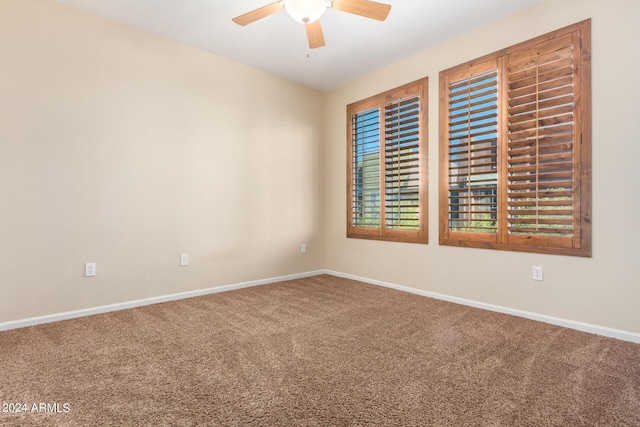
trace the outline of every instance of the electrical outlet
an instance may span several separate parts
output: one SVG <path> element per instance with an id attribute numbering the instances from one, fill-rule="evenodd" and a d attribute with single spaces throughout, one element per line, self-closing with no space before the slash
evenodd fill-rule
<path id="1" fill-rule="evenodd" d="M 543 271 L 542 267 L 538 266 L 534 266 L 533 268 L 532 266 L 532 276 L 533 280 L 540 281 L 544 280 L 543 279 Z"/>
<path id="2" fill-rule="evenodd" d="M 306 254 L 306 244 L 301 244 L 300 251 L 300 252 L 304 254 L 305 252 Z"/>
<path id="3" fill-rule="evenodd" d="M 85 277 L 92 277 L 96 275 L 96 263 L 85 263 Z"/>
<path id="4" fill-rule="evenodd" d="M 181 254 L 180 257 L 180 266 L 187 266 L 189 262 L 188 259 L 188 254 Z"/>

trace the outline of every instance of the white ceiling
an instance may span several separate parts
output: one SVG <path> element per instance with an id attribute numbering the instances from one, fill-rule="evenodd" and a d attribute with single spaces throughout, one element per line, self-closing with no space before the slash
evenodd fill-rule
<path id="1" fill-rule="evenodd" d="M 333 90 L 364 75 L 474 29 L 544 0 L 377 0 L 393 6 L 386 21 L 381 22 L 330 9 L 320 18 L 327 46 L 312 50 L 308 48 L 304 26 L 291 19 L 286 12 L 280 12 L 244 27 L 231 22 L 231 18 L 272 2 L 270 0 L 55 0 L 134 27 L 152 32 L 283 77 L 323 91 Z"/>

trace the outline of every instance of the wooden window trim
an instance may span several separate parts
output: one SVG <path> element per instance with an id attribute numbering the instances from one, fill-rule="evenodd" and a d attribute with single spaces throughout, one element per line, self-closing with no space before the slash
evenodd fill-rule
<path id="1" fill-rule="evenodd" d="M 427 191 L 428 187 L 427 176 L 427 138 L 428 78 L 421 79 L 348 105 L 347 112 L 347 238 L 354 238 L 425 244 L 428 242 L 428 228 L 427 224 L 428 210 Z M 384 205 L 385 195 L 385 167 L 385 140 L 380 141 L 380 155 L 379 188 L 380 192 L 379 223 L 377 227 L 359 227 L 354 224 L 353 217 L 354 200 L 353 193 L 354 182 L 353 177 L 353 139 L 352 120 L 354 115 L 378 108 L 380 113 L 380 133 L 384 135 L 384 122 L 383 117 L 386 106 L 412 96 L 419 96 L 418 131 L 418 154 L 419 170 L 418 211 L 419 225 L 417 230 L 410 230 L 387 227 L 386 209 Z"/>
<path id="2" fill-rule="evenodd" d="M 592 253 L 591 230 L 592 210 L 591 203 L 592 195 L 591 172 L 592 163 L 591 140 L 591 21 L 586 20 L 501 50 L 440 72 L 439 152 L 439 244 L 444 245 L 590 257 Z M 518 235 L 509 233 L 507 229 L 507 185 L 508 153 L 506 107 L 508 103 L 507 92 L 504 83 L 508 57 L 562 37 L 571 37 L 577 56 L 574 73 L 573 144 L 575 153 L 573 159 L 573 237 L 570 239 L 547 235 L 525 234 Z M 495 66 L 498 71 L 498 112 L 499 116 L 498 133 L 498 210 L 497 214 L 498 232 L 492 233 L 454 231 L 450 229 L 449 204 L 449 119 L 448 114 L 449 92 L 448 81 L 455 82 L 458 76 L 468 75 L 471 68 L 489 69 Z"/>

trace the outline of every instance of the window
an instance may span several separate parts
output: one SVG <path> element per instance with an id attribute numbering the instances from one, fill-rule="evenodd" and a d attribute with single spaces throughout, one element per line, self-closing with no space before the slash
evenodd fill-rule
<path id="1" fill-rule="evenodd" d="M 420 80 L 347 106 L 348 124 L 348 192 L 347 237 L 419 243 L 427 243 L 427 199 L 426 116 L 427 78 Z"/>
<path id="2" fill-rule="evenodd" d="M 582 256 L 591 256 L 591 150 L 590 21 L 588 20 L 441 72 L 440 77 L 441 106 L 440 111 L 440 244 L 448 245 Z"/>

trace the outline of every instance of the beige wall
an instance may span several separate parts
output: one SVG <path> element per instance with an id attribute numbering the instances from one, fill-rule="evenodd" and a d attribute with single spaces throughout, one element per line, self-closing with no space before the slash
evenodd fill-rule
<path id="1" fill-rule="evenodd" d="M 316 270 L 323 267 L 321 148 L 323 133 L 322 93 L 184 45 L 77 11 L 46 0 L 0 0 L 0 323 L 8 321 L 253 280 Z M 98 276 L 83 278 L 83 264 L 96 261 Z M 190 265 L 184 269 L 178 266 L 179 253 L 189 253 Z M 307 254 L 300 254 L 300 243 L 307 243 Z"/>
<path id="2" fill-rule="evenodd" d="M 323 94 L 181 44 L 111 22 L 44 0 L 0 0 L 0 323 L 9 321 L 324 268 L 424 290 L 586 323 L 640 333 L 640 264 L 635 242 L 639 242 L 637 185 L 640 181 L 634 157 L 640 156 L 635 130 L 640 113 L 637 75 L 640 65 L 637 48 L 640 3 L 635 0 L 547 0 L 540 5 L 395 64 L 331 93 Z M 437 245 L 438 71 L 586 18 L 593 18 L 593 219 L 593 259 L 446 247 Z M 345 146 L 346 104 L 426 76 L 430 76 L 429 153 L 429 245 L 423 245 L 346 239 Z M 84 262 L 97 261 L 98 277 L 82 278 Z M 544 266 L 545 281 L 541 283 L 530 280 L 532 265 Z M 191 265 L 183 269 L 177 266 L 179 253 L 190 253 Z M 299 244 L 307 243 L 308 254 L 300 255 Z"/>
<path id="3" fill-rule="evenodd" d="M 636 160 L 640 155 L 640 141 L 637 135 L 640 89 L 637 80 L 640 64 L 638 52 L 640 4 L 637 0 L 548 0 L 534 7 L 395 64 L 327 95 L 326 104 L 326 268 L 337 271 L 415 288 L 560 318 L 640 333 L 640 251 L 636 245 L 640 240 L 640 197 L 636 188 L 640 182 L 640 171 Z M 438 246 L 438 71 L 587 18 L 592 18 L 593 86 L 593 255 L 591 259 Z M 429 76 L 429 203 L 429 245 L 421 245 L 346 239 L 345 149 L 346 105 L 353 102 L 425 76 Z M 543 283 L 531 281 L 531 267 L 535 265 L 544 267 Z"/>

